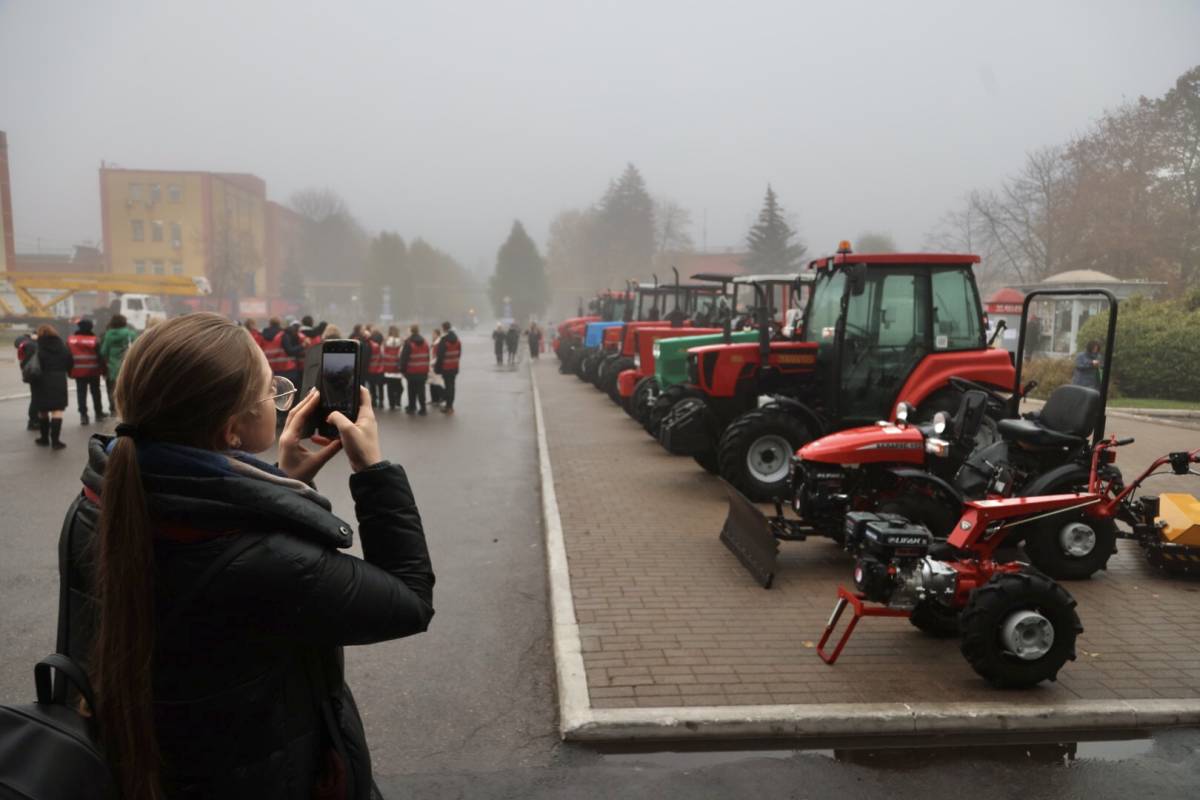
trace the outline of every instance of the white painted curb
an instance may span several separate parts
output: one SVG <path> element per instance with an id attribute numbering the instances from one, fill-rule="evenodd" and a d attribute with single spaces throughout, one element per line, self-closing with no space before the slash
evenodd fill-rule
<path id="1" fill-rule="evenodd" d="M 1032 695 L 997 692 L 997 696 L 1023 697 L 1027 702 L 945 703 L 848 703 L 830 704 L 593 709 L 590 705 L 560 515 L 558 509 L 535 367 L 530 367 L 542 491 L 542 504 L 560 715 L 560 734 L 564 740 L 591 742 L 802 738 L 967 733 L 1078 731 L 1104 729 L 1143 729 L 1200 724 L 1200 699 L 1085 700 L 1038 704 L 1028 700 Z"/>

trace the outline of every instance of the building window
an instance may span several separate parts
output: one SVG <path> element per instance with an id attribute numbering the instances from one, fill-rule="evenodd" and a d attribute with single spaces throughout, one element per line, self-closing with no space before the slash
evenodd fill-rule
<path id="1" fill-rule="evenodd" d="M 161 189 L 160 184 L 155 183 L 149 185 L 149 201 L 152 203 L 156 203 L 160 201 L 161 197 Z"/>
<path id="2" fill-rule="evenodd" d="M 139 275 L 145 274 L 146 265 L 144 260 L 135 260 L 134 265 L 135 273 Z"/>
<path id="3" fill-rule="evenodd" d="M 171 246 L 175 249 L 180 249 L 182 244 L 182 227 L 180 222 L 171 222 L 170 226 L 171 242 Z"/>
<path id="4" fill-rule="evenodd" d="M 157 242 L 163 242 L 164 225 L 163 221 L 159 220 L 154 220 L 151 224 L 152 241 Z"/>
<path id="5" fill-rule="evenodd" d="M 153 266 L 153 271 L 155 275 L 164 275 L 164 262 L 160 260 L 155 260 L 152 262 Z"/>
<path id="6" fill-rule="evenodd" d="M 133 241 L 144 241 L 144 224 L 142 220 L 131 220 L 131 234 Z"/>
<path id="7" fill-rule="evenodd" d="M 172 261 L 172 273 L 175 275 L 183 275 L 183 266 L 181 262 L 177 261 Z"/>
<path id="8" fill-rule="evenodd" d="M 130 202 L 140 202 L 142 199 L 142 185 L 139 183 L 130 183 L 128 187 L 129 191 L 128 198 Z"/>
<path id="9" fill-rule="evenodd" d="M 183 186 L 175 184 L 170 184 L 168 187 L 168 197 L 170 202 L 175 203 L 181 203 L 183 199 Z"/>

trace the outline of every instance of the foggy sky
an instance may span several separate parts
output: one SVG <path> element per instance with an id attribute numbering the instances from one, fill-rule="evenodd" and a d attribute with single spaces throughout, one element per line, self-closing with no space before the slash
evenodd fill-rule
<path id="1" fill-rule="evenodd" d="M 939 218 L 970 189 L 992 185 L 1019 166 L 1026 151 L 1062 141 L 1123 100 L 1163 94 L 1179 74 L 1200 62 L 1200 2 L 903 2 L 535 2 L 327 2 L 235 0 L 121 2 L 0 0 L 0 130 L 8 131 L 18 252 L 101 239 L 97 170 L 102 159 L 125 167 L 253 172 L 266 180 L 270 198 L 284 202 L 295 189 L 322 184 L 338 190 L 366 228 L 425 237 L 472 268 L 491 264 L 514 218 L 520 218 L 543 248 L 550 219 L 559 209 L 592 203 L 629 160 L 640 168 L 652 193 L 671 197 L 693 212 L 697 247 L 706 215 L 708 246 L 740 245 L 770 180 L 812 253 L 867 229 L 891 232 L 902 247 L 916 249 Z"/>

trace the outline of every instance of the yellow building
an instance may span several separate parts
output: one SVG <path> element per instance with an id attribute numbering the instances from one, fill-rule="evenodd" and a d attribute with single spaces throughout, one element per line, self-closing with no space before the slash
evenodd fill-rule
<path id="1" fill-rule="evenodd" d="M 105 251 L 111 272 L 156 275 L 208 276 L 217 297 L 264 295 L 267 291 L 265 231 L 266 183 L 250 174 L 126 169 L 102 166 L 100 173 L 101 207 Z"/>

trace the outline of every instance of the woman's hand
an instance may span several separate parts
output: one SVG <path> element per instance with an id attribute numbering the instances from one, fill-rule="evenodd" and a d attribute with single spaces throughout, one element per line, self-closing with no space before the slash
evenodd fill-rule
<path id="1" fill-rule="evenodd" d="M 352 422 L 340 412 L 334 411 L 326 418 L 326 422 L 337 428 L 341 443 L 344 448 L 354 472 L 358 472 L 383 460 L 380 448 L 376 421 L 371 404 L 370 395 L 366 387 L 360 387 L 360 404 L 356 422 Z"/>
<path id="2" fill-rule="evenodd" d="M 337 439 L 331 440 L 313 436 L 313 441 L 323 446 L 318 450 L 309 450 L 302 445 L 302 437 L 308 419 L 319 408 L 319 393 L 313 390 L 297 404 L 292 409 L 287 416 L 284 428 L 279 440 L 279 466 L 289 477 L 311 483 L 319 471 L 342 447 L 342 441 Z"/>

